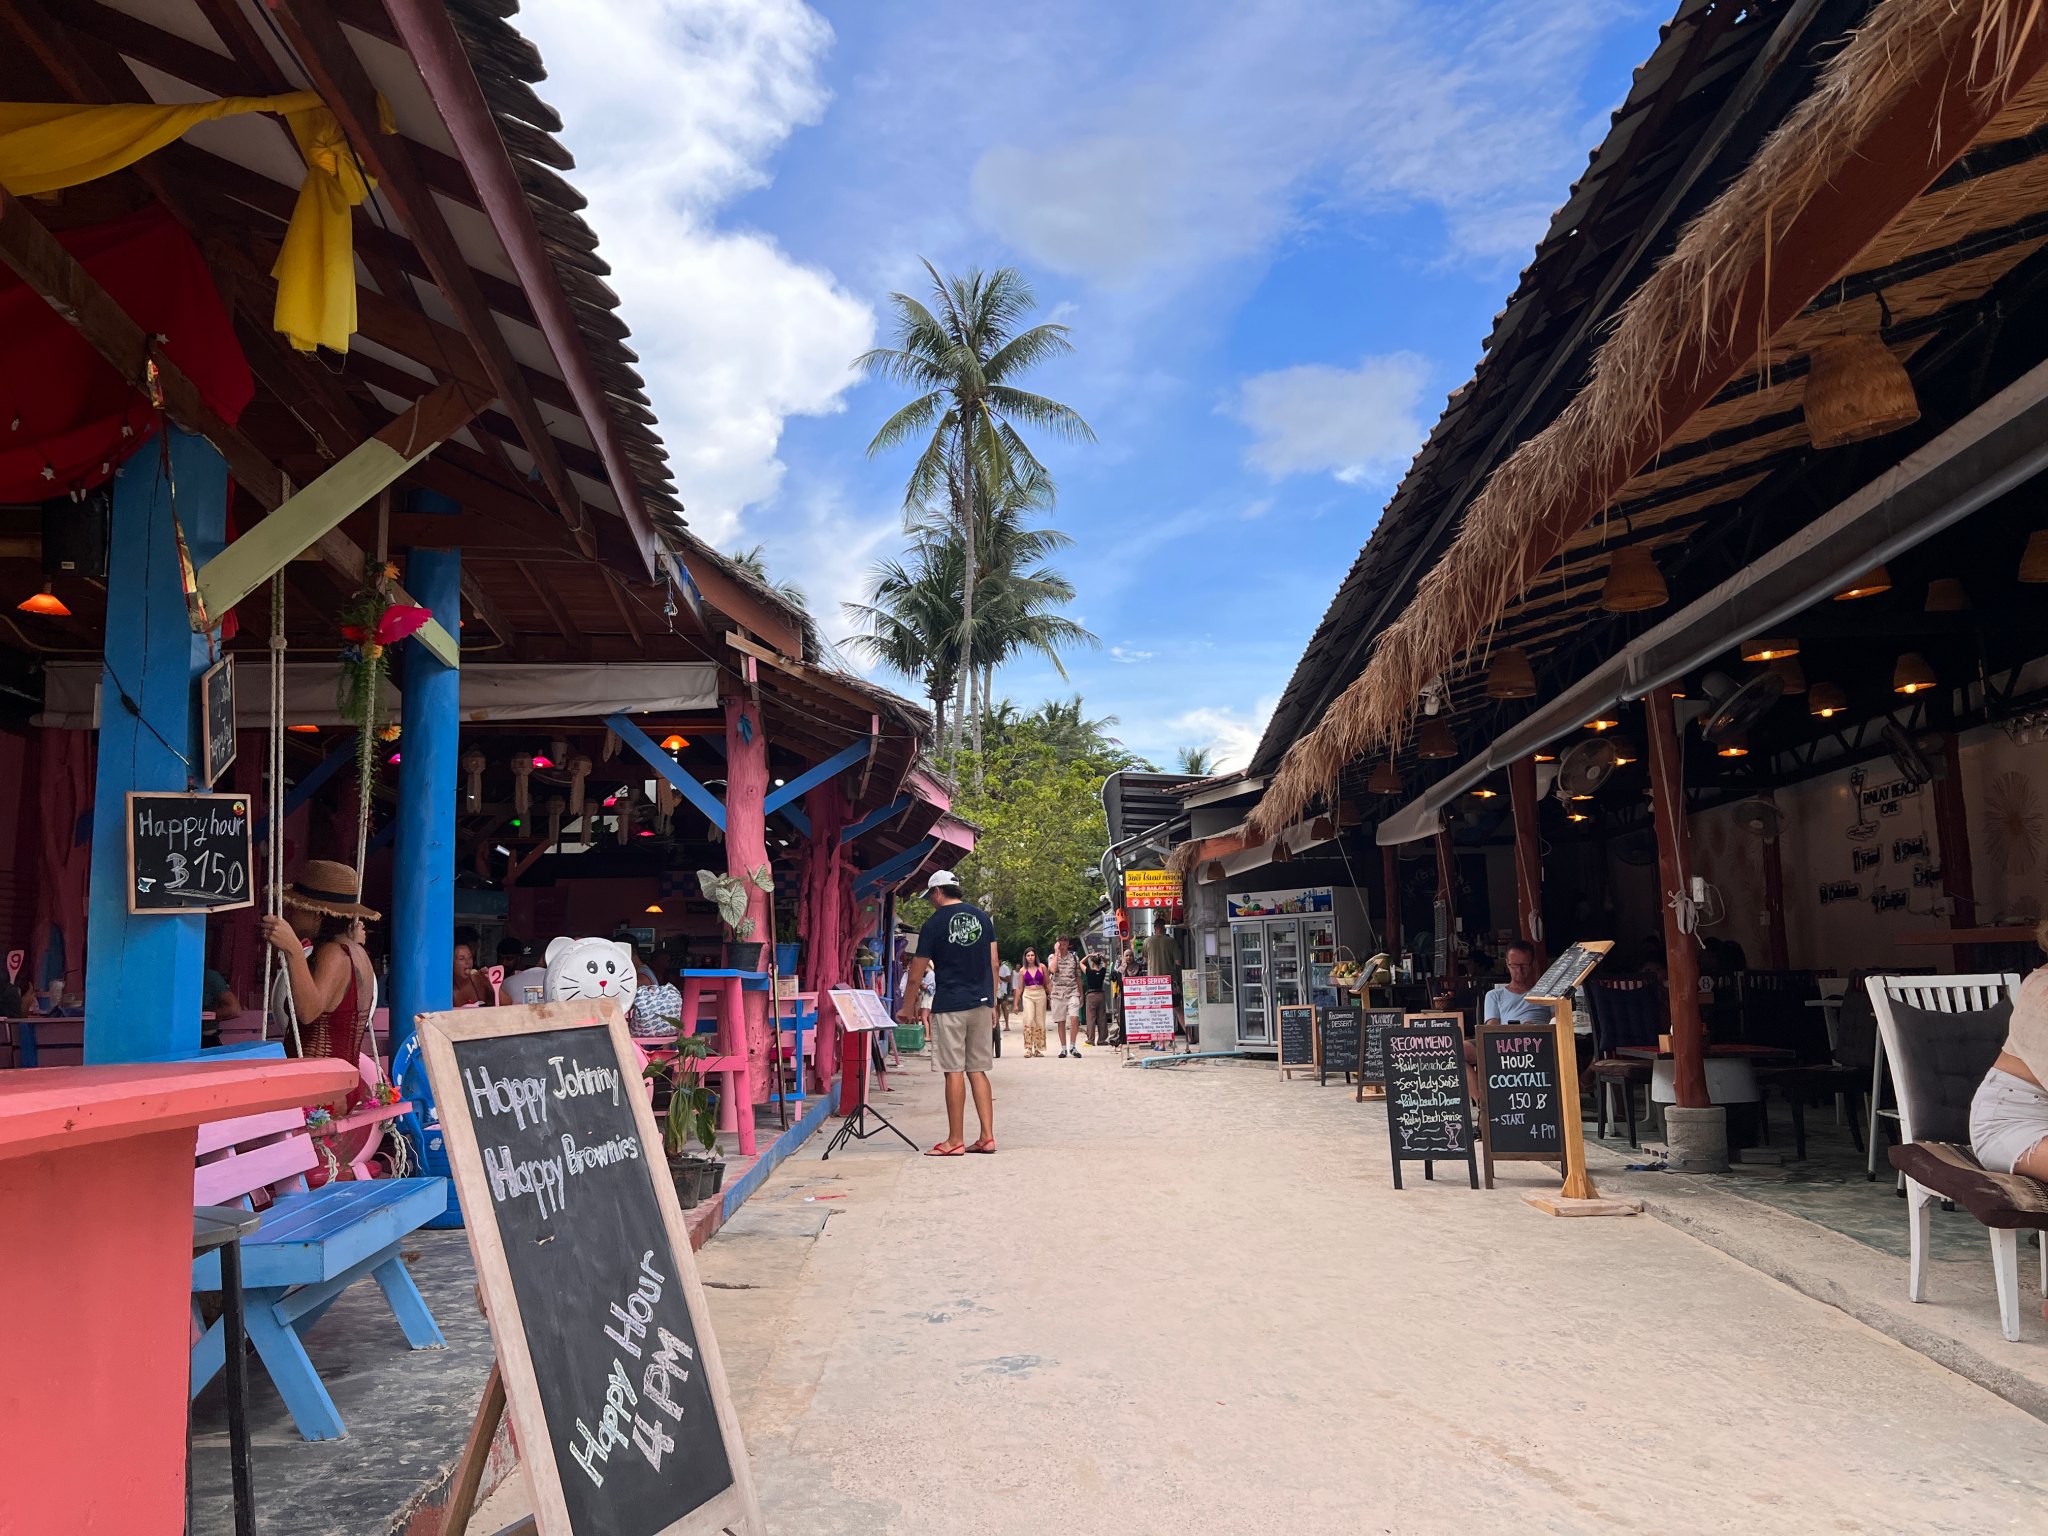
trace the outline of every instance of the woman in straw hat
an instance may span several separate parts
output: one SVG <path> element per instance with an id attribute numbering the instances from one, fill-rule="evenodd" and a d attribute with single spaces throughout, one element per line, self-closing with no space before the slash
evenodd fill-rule
<path id="1" fill-rule="evenodd" d="M 360 877 L 339 861 L 313 860 L 281 894 L 286 916 L 266 916 L 260 921 L 264 938 L 280 952 L 297 1022 L 301 1054 L 306 1057 L 333 1056 L 353 1063 L 361 1052 L 375 998 L 375 974 L 361 942 L 361 923 L 380 916 L 360 903 Z M 312 944 L 310 958 L 303 946 Z"/>

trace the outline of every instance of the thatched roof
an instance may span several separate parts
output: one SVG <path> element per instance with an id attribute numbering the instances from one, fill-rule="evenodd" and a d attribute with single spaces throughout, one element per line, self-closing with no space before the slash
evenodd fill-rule
<path id="1" fill-rule="evenodd" d="M 1369 661 L 1306 735 L 1292 742 L 1253 822 L 1270 831 L 1298 818 L 1358 757 L 1399 745 L 1424 687 L 1437 677 L 1470 679 L 1485 662 L 1491 632 L 1515 602 L 1556 601 L 1559 586 L 1585 601 L 1598 591 L 1599 552 L 1618 530 L 1589 521 L 1659 495 L 1664 519 L 1704 512 L 1742 494 L 1742 472 L 1803 439 L 1770 443 L 1777 405 L 1795 411 L 1806 352 L 1825 337 L 1899 321 L 1901 303 L 1916 299 L 1898 266 L 1907 253 L 1953 246 L 1958 218 L 1998 225 L 2003 193 L 2037 211 L 2048 204 L 2034 149 L 1971 178 L 1973 190 L 1949 201 L 1947 223 L 1916 204 L 1850 263 L 1856 272 L 1885 267 L 1889 282 L 1853 294 L 1844 277 L 1839 302 L 1781 328 L 1761 319 L 1804 301 L 1841 270 L 1783 275 L 1774 294 L 1771 258 L 1779 240 L 1848 174 L 1866 141 L 1931 75 L 1944 80 L 1940 112 L 1974 108 L 1983 120 L 1954 148 L 2027 139 L 2048 104 L 2018 92 L 2038 62 L 2042 18 L 2025 0 L 1881 0 L 1731 182 L 1688 225 L 1675 246 L 1626 300 L 1571 403 L 1499 465 L 1462 509 L 1448 548 L 1405 598 L 1405 610 L 1373 638 Z M 2040 244 L 2042 230 L 2003 241 L 1974 268 L 1957 253 L 1933 264 L 1940 277 L 1924 298 L 1930 313 L 1986 289 Z M 1883 167 L 1905 181 L 1933 182 L 1948 149 L 1926 167 Z M 1667 400 L 1694 388 L 1702 397 L 1680 417 L 1664 418 Z M 1694 448 L 1682 470 L 1646 464 L 1682 444 Z M 1986 186 L 2008 168 L 2033 179 L 2024 189 Z M 1883 330 L 1896 351 L 1910 357 L 1915 340 Z M 1718 485 L 1701 485 L 1705 469 L 1732 473 Z M 1625 516 L 1628 535 L 1656 520 Z M 1748 365 L 1753 377 L 1734 387 L 1728 379 Z M 1708 455 L 1727 449 L 1731 462 L 1715 465 Z M 1701 489 L 1668 498 L 1676 483 Z"/>

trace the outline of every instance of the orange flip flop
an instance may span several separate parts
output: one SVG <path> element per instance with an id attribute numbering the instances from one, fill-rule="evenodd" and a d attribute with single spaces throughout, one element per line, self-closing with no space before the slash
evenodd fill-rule
<path id="1" fill-rule="evenodd" d="M 948 1148 L 944 1143 L 935 1144 L 924 1155 L 928 1157 L 949 1157 L 963 1155 L 968 1150 L 964 1145 Z"/>
<path id="2" fill-rule="evenodd" d="M 984 1139 L 975 1143 L 966 1145 L 963 1150 L 969 1153 L 993 1155 L 997 1149 L 992 1140 Z"/>

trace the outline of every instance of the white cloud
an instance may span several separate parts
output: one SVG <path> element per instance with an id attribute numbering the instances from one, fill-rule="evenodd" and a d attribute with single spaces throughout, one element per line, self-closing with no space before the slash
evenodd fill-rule
<path id="1" fill-rule="evenodd" d="M 717 227 L 717 212 L 739 194 L 766 183 L 768 160 L 794 130 L 820 120 L 829 98 L 818 76 L 833 33 L 821 16 L 794 0 L 586 0 L 580 4 L 528 7 L 516 22 L 539 46 L 551 72 L 541 91 L 561 112 L 579 165 L 570 177 L 592 203 L 587 215 L 609 262 L 692 527 L 720 546 L 737 539 L 743 510 L 776 494 L 785 470 L 777 452 L 786 418 L 835 412 L 855 378 L 849 361 L 873 342 L 874 314 L 824 270 L 797 262 L 766 235 Z"/>
<path id="2" fill-rule="evenodd" d="M 1306 364 L 1247 377 L 1229 410 L 1255 434 L 1245 456 L 1249 464 L 1276 478 L 1294 474 L 1329 472 L 1346 485 L 1385 479 L 1401 470 L 1425 432 L 1417 408 L 1429 368 L 1425 360 L 1409 352 L 1365 358 L 1355 370 Z"/>
<path id="3" fill-rule="evenodd" d="M 1154 659 L 1156 655 L 1154 651 L 1130 648 L 1120 645 L 1108 647 L 1108 654 L 1112 659 L 1127 665 L 1136 664 Z"/>
<path id="4" fill-rule="evenodd" d="M 1172 721 L 1172 728 L 1191 745 L 1205 747 L 1211 752 L 1217 772 L 1228 772 L 1244 767 L 1259 743 L 1266 723 L 1277 701 L 1274 696 L 1258 699 L 1249 716 L 1227 707 L 1202 707 L 1182 713 Z"/>
<path id="5" fill-rule="evenodd" d="M 1631 0 L 1539 8 L 1518 0 L 1416 6 L 1409 0 L 1300 0 L 1279 9 L 1184 0 L 1148 39 L 1139 70 L 1109 91 L 1033 103 L 1031 141 L 998 143 L 983 154 L 972 178 L 974 212 L 999 235 L 1051 269 L 1117 288 L 1174 281 L 1271 246 L 1306 209 L 1329 207 L 1351 212 L 1433 206 L 1442 215 L 1447 255 L 1490 265 L 1528 253 L 1583 151 L 1584 118 L 1576 93 L 1557 84 L 1581 78 L 1591 48 Z"/>

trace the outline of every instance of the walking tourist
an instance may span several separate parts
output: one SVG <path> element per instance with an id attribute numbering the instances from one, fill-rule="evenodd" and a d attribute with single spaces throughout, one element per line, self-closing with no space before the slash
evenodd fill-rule
<path id="1" fill-rule="evenodd" d="M 1010 1017 L 1015 1001 L 1015 971 L 1010 962 L 1006 961 L 1000 966 L 997 1003 L 997 1012 L 1001 1030 L 1006 1031 L 1010 1028 Z"/>
<path id="2" fill-rule="evenodd" d="M 1060 1043 L 1061 1058 L 1080 1055 L 1080 1028 L 1082 981 L 1080 961 L 1072 939 L 1063 935 L 1056 938 L 1048 972 L 1050 1010 Z"/>
<path id="3" fill-rule="evenodd" d="M 1090 950 L 1083 960 L 1081 984 L 1082 988 L 1083 1017 L 1089 1044 L 1098 1047 L 1107 1043 L 1106 1012 L 1107 1002 L 1108 968 L 1105 955 L 1100 950 Z"/>
<path id="4" fill-rule="evenodd" d="M 897 1017 L 908 1024 L 917 1016 L 909 999 L 919 996 L 927 968 L 936 974 L 930 1020 L 934 1051 L 945 1080 L 948 1129 L 946 1138 L 930 1147 L 927 1156 L 955 1156 L 968 1152 L 993 1154 L 996 1150 L 992 1093 L 987 1075 L 993 1063 L 993 1009 L 998 967 L 995 925 L 986 912 L 964 900 L 956 874 L 942 869 L 931 876 L 926 891 L 935 908 L 921 929 L 904 992 L 907 1001 Z M 980 1138 L 970 1145 L 964 1141 L 965 1098 L 971 1085 L 980 1131 Z"/>
<path id="5" fill-rule="evenodd" d="M 1044 1056 L 1046 1042 L 1046 1020 L 1049 1004 L 1046 969 L 1039 963 L 1035 949 L 1026 948 L 1016 978 L 1026 1057 Z"/>

